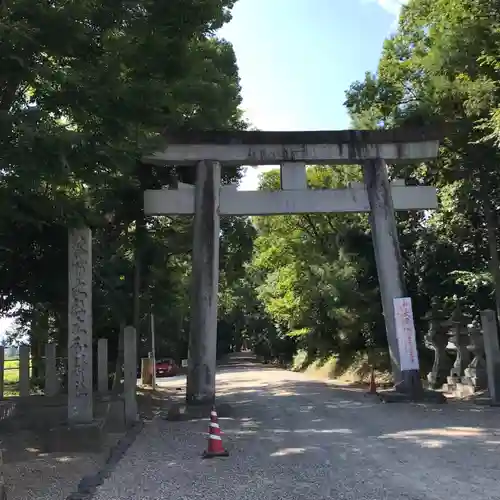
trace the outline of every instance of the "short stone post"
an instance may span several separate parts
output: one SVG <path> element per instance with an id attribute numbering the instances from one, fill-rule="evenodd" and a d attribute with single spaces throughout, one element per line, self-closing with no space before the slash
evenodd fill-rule
<path id="1" fill-rule="evenodd" d="M 19 394 L 22 398 L 30 395 L 30 346 L 26 345 L 21 345 L 19 348 Z"/>
<path id="2" fill-rule="evenodd" d="M 59 382 L 57 374 L 56 343 L 47 343 L 45 347 L 45 368 L 44 372 L 45 378 L 45 395 L 51 397 L 56 395 L 59 391 Z"/>
<path id="3" fill-rule="evenodd" d="M 481 320 L 486 360 L 486 365 L 488 381 L 488 388 L 492 404 L 500 404 L 500 350 L 496 317 L 495 311 L 491 310 L 486 310 L 481 312 Z"/>
<path id="4" fill-rule="evenodd" d="M 98 341 L 98 350 L 97 354 L 98 362 L 98 392 L 101 394 L 106 394 L 109 390 L 108 363 L 108 339 L 104 338 L 100 338 Z"/>
<path id="5" fill-rule="evenodd" d="M 0 400 L 4 398 L 4 386 L 5 360 L 5 348 L 4 346 L 0 346 Z"/>
<path id="6" fill-rule="evenodd" d="M 132 424 L 138 420 L 138 412 L 136 396 L 137 380 L 137 349 L 136 332 L 135 328 L 131 326 L 127 326 L 124 330 L 124 394 L 125 416 L 125 422 L 128 424 Z"/>

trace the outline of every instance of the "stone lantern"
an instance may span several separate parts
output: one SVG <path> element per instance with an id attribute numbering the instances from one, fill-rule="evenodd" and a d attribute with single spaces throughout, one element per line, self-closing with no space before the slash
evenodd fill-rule
<path id="1" fill-rule="evenodd" d="M 424 342 L 426 347 L 434 351 L 434 360 L 432 369 L 427 375 L 427 379 L 430 388 L 434 389 L 442 386 L 446 379 L 447 371 L 449 368 L 449 360 L 446 354 L 446 347 L 448 343 L 448 337 L 445 317 L 442 311 L 438 306 L 436 300 L 433 299 L 430 312 L 422 319 L 429 321 L 429 327 L 428 331 L 424 337 Z"/>
<path id="2" fill-rule="evenodd" d="M 449 386 L 456 386 L 456 384 L 461 382 L 461 378 L 464 373 L 464 371 L 469 362 L 470 354 L 467 348 L 469 338 L 469 334 L 467 328 L 468 322 L 462 313 L 459 305 L 457 305 L 454 310 L 448 323 L 451 328 L 448 334 L 450 337 L 449 341 L 454 348 L 456 357 L 453 366 L 450 371 L 450 374 L 447 380 Z"/>
<path id="3" fill-rule="evenodd" d="M 462 377 L 462 382 L 470 387 L 473 393 L 474 392 L 487 389 L 487 376 L 484 343 L 482 332 L 480 325 L 476 320 L 469 327 L 469 337 L 470 341 L 467 347 L 468 351 L 472 353 L 473 359 L 464 371 L 464 377 Z"/>

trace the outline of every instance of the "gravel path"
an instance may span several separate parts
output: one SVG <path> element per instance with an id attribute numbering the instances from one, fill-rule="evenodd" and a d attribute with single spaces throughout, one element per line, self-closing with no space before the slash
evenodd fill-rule
<path id="1" fill-rule="evenodd" d="M 256 366 L 226 369 L 218 375 L 218 391 L 234 408 L 234 418 L 220 420 L 224 443 L 231 456 L 225 459 L 202 460 L 200 456 L 206 445 L 207 421 L 169 422 L 158 418 L 147 425 L 108 480 L 98 490 L 94 500 L 188 500 L 279 500 L 283 499 L 422 500 L 464 499 L 498 500 L 500 496 L 500 410 L 456 404 L 437 406 L 428 405 L 380 404 L 362 393 L 338 389 L 300 374 Z M 163 383 L 174 388 L 179 386 L 179 379 Z"/>
<path id="2" fill-rule="evenodd" d="M 76 453 L 72 452 L 58 453 L 45 453 L 40 450 L 40 444 L 35 435 L 25 430 L 2 435 L 1 444 L 5 461 L 2 470 L 7 490 L 7 500 L 64 500 L 77 490 L 82 477 L 91 477 L 103 468 L 110 449 L 122 438 L 122 434 L 108 434 L 102 453 Z"/>

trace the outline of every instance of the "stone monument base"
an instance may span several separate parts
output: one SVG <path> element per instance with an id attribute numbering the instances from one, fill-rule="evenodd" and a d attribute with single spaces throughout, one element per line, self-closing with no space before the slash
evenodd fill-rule
<path id="1" fill-rule="evenodd" d="M 420 372 L 417 370 L 403 370 L 401 374 L 402 376 L 402 381 L 397 384 L 391 389 L 379 391 L 377 394 L 382 402 L 386 403 L 393 402 L 417 402 L 440 403 L 446 403 L 446 398 L 442 393 L 427 389 L 423 389 L 420 377 Z"/>
<path id="2" fill-rule="evenodd" d="M 185 403 L 177 403 L 171 406 L 163 418 L 170 421 L 183 421 L 201 419 L 209 419 L 211 410 L 213 406 L 212 404 L 189 405 Z M 219 418 L 226 418 L 231 416 L 232 412 L 232 407 L 226 403 L 222 403 L 220 404 L 216 404 L 216 410 Z"/>
<path id="3" fill-rule="evenodd" d="M 475 388 L 471 385 L 467 383 L 457 382 L 451 384 L 448 383 L 443 385 L 443 391 L 450 394 L 454 397 L 459 399 L 466 398 L 473 396 L 476 392 Z"/>
<path id="4" fill-rule="evenodd" d="M 81 424 L 63 425 L 52 427 L 41 436 L 43 451 L 48 453 L 55 452 L 67 453 L 72 452 L 98 452 L 102 451 L 104 438 L 103 428 L 104 424 L 104 420 L 96 420 L 88 424 Z"/>
<path id="5" fill-rule="evenodd" d="M 443 404 L 447 402 L 446 398 L 442 393 L 435 391 L 424 389 L 418 393 L 403 392 L 395 389 L 390 389 L 377 392 L 378 397 L 383 403 L 404 402 L 411 402 Z"/>
<path id="6" fill-rule="evenodd" d="M 103 431 L 119 432 L 123 432 L 128 428 L 125 418 L 125 403 L 122 396 L 115 397 L 111 396 L 107 396 L 102 398 L 101 404 L 95 408 L 95 414 L 96 419 L 104 419 Z"/>
<path id="7" fill-rule="evenodd" d="M 500 407 L 500 402 L 494 402 L 490 396 L 489 398 L 489 395 L 479 397 L 475 398 L 473 402 L 478 405 L 483 406 Z"/>
<path id="8" fill-rule="evenodd" d="M 381 401 L 385 403 L 396 402 L 422 402 L 443 404 L 447 402 L 446 398 L 443 393 L 428 389 L 424 389 L 420 384 L 420 380 L 416 380 L 413 376 L 411 380 L 409 378 L 405 377 L 403 381 L 390 389 L 378 391 L 376 392 Z"/>

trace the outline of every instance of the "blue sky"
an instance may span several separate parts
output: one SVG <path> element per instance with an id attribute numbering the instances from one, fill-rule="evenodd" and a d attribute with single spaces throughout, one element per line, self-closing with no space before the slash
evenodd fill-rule
<path id="1" fill-rule="evenodd" d="M 349 119 L 343 105 L 345 92 L 353 82 L 363 78 L 366 71 L 376 71 L 384 39 L 391 33 L 395 26 L 401 4 L 399 0 L 237 0 L 231 22 L 222 28 L 220 35 L 233 43 L 237 59 L 242 88 L 243 104 L 247 117 L 253 125 L 262 130 L 299 130 L 344 129 L 349 127 Z M 258 182 L 258 174 L 262 169 L 248 169 L 242 184 L 242 189 L 256 189 Z"/>
<path id="2" fill-rule="evenodd" d="M 384 40 L 394 28 L 401 4 L 401 0 L 238 0 L 234 8 L 232 21 L 221 30 L 220 35 L 233 43 L 238 63 L 242 87 L 243 103 L 247 118 L 255 126 L 263 130 L 302 130 L 343 129 L 349 127 L 349 120 L 343 105 L 345 92 L 353 81 L 363 78 L 365 72 L 376 69 Z M 258 174 L 266 168 L 254 169 L 248 168 L 242 183 L 242 189 L 256 189 L 258 185 Z M 0 338 L 10 324 L 10 320 L 0 317 Z"/>

